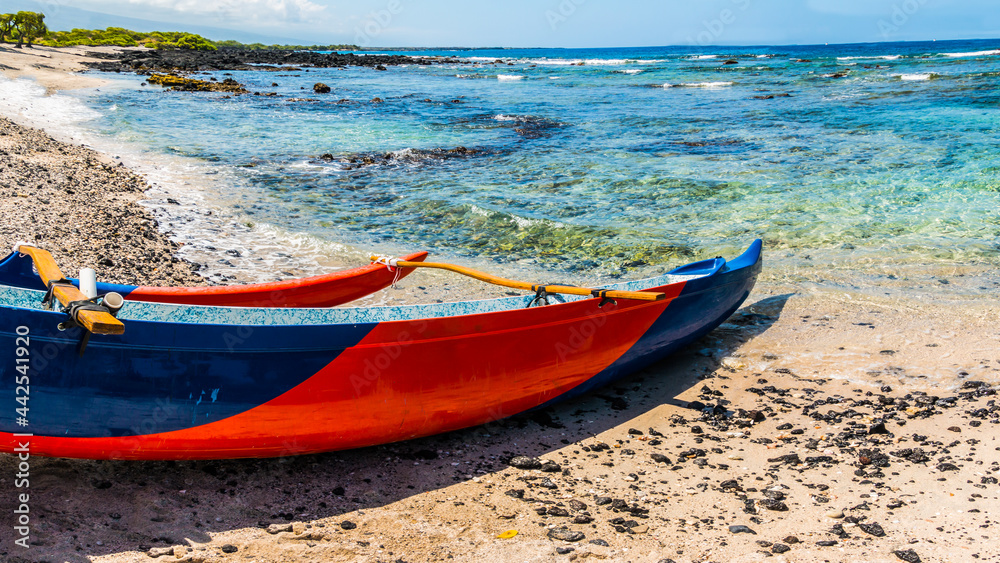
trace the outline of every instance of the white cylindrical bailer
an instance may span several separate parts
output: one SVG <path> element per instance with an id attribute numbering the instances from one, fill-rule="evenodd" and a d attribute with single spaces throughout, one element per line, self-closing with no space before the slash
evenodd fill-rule
<path id="1" fill-rule="evenodd" d="M 102 303 L 109 311 L 112 316 L 116 316 L 118 312 L 124 303 L 123 297 L 119 294 L 115 292 L 109 292 L 103 296 Z"/>
<path id="2" fill-rule="evenodd" d="M 88 268 L 84 268 L 80 270 L 79 285 L 79 290 L 89 299 L 97 298 L 96 277 L 96 273 L 94 269 Z"/>

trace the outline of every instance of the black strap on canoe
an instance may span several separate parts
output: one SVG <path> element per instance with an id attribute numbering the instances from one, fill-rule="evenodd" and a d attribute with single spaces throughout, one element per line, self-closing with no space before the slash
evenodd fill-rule
<path id="1" fill-rule="evenodd" d="M 608 303 L 612 304 L 617 305 L 615 300 L 607 296 L 609 290 L 605 289 L 596 289 L 591 292 L 592 297 L 597 298 L 602 298 L 598 306 L 601 308 Z"/>
<path id="2" fill-rule="evenodd" d="M 80 312 L 85 311 L 91 311 L 104 312 L 110 314 L 109 308 L 97 302 L 103 298 L 99 296 L 91 299 L 72 301 L 65 308 L 68 318 L 58 325 L 59 330 L 65 330 L 76 327 L 84 328 L 78 347 L 78 354 L 82 357 L 90 339 L 91 333 L 78 323 L 77 318 Z"/>
<path id="3" fill-rule="evenodd" d="M 43 306 L 48 310 L 51 310 L 55 301 L 54 294 L 54 290 L 56 286 L 69 287 L 75 287 L 67 278 L 62 278 L 58 280 L 50 280 L 47 285 L 47 289 L 42 301 Z"/>
<path id="4" fill-rule="evenodd" d="M 537 286 L 533 285 L 532 288 L 536 293 L 534 298 L 529 303 L 527 307 L 529 308 L 535 306 L 539 303 L 543 305 L 550 305 L 548 300 L 549 294 L 545 285 L 539 285 Z"/>

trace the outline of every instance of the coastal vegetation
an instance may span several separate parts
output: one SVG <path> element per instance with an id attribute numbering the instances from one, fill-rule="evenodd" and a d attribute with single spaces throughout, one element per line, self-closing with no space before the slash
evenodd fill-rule
<path id="1" fill-rule="evenodd" d="M 0 14 L 0 42 L 16 42 L 18 48 L 25 44 L 30 48 L 33 43 L 53 47 L 82 46 L 111 46 L 210 51 L 221 49 L 311 51 L 359 50 L 356 45 L 267 45 L 260 43 L 245 44 L 234 40 L 214 41 L 196 34 L 174 31 L 139 32 L 120 27 L 92 30 L 75 28 L 69 31 L 49 31 L 44 22 L 44 14 L 33 12 L 22 11 L 15 14 Z"/>
<path id="2" fill-rule="evenodd" d="M 33 40 L 45 35 L 48 31 L 44 21 L 44 14 L 25 11 L 21 11 L 14 14 L 0 14 L 0 42 L 16 41 L 16 47 L 21 49 L 24 44 L 31 48 Z"/>

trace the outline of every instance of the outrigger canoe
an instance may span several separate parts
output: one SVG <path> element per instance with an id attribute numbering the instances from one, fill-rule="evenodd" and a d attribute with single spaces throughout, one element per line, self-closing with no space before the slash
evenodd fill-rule
<path id="1" fill-rule="evenodd" d="M 737 310 L 750 293 L 761 268 L 761 242 L 756 240 L 743 255 L 728 262 L 721 258 L 699 261 L 652 279 L 620 283 L 595 291 L 596 297 L 570 295 L 565 302 L 529 307 L 537 296 L 394 307 L 317 309 L 209 307 L 128 301 L 117 313 L 124 332 L 93 335 L 81 356 L 77 349 L 85 330 L 67 319 L 67 313 L 45 309 L 40 303 L 44 292 L 7 285 L 0 288 L 0 397 L 23 397 L 24 409 L 0 408 L 0 450 L 7 452 L 29 442 L 31 455 L 100 459 L 213 459 L 281 456 L 348 449 L 400 441 L 480 425 L 578 396 L 658 361 L 715 328 Z M 609 299 L 610 291 L 642 291 L 661 293 L 657 300 Z"/>
<path id="2" fill-rule="evenodd" d="M 379 264 L 370 264 L 361 267 L 322 275 L 273 283 L 196 287 L 169 287 L 137 286 L 103 283 L 97 283 L 98 296 L 114 291 L 129 301 L 135 301 L 230 307 L 289 307 L 293 308 L 330 307 L 350 302 L 383 289 L 409 274 L 413 269 L 403 268 L 398 273 Z M 17 251 L 0 260 L 0 285 L 41 290 L 45 289 L 36 273 L 32 273 L 32 259 Z M 403 257 L 406 261 L 422 262 L 427 256 L 427 252 L 420 252 Z M 77 279 L 69 279 L 76 287 L 80 286 Z"/>

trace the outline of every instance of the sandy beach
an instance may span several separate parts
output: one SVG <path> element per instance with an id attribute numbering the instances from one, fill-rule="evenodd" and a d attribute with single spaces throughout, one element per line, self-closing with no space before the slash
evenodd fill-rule
<path id="1" fill-rule="evenodd" d="M 669 360 L 585 397 L 540 411 L 445 435 L 353 451 L 262 460 L 195 462 L 141 462 L 32 459 L 33 543 L 28 551 L 12 543 L 14 456 L 0 455 L 0 514 L 0 560 L 78 562 L 254 562 L 595 561 L 653 563 L 776 561 L 1000 561 L 1000 407 L 996 403 L 1000 380 L 1000 302 L 964 297 L 962 280 L 999 287 L 996 273 L 954 270 L 939 273 L 956 281 L 949 290 L 842 283 L 837 274 L 769 269 L 765 247 L 765 271 L 744 307 L 715 331 Z M 205 283 L 191 265 L 172 257 L 177 248 L 138 202 L 150 186 L 112 156 L 60 142 L 11 115 L 0 117 L 0 247 L 28 239 L 51 251 L 68 272 L 96 263 L 102 280 L 174 285 Z M 76 75 L 85 49 L 16 49 L 0 46 L 0 67 L 7 79 L 31 77 L 50 90 L 93 87 L 100 79 Z M 480 285 L 455 283 L 459 291 L 439 291 L 418 273 L 399 284 L 407 299 L 438 299 L 481 292 Z"/>

